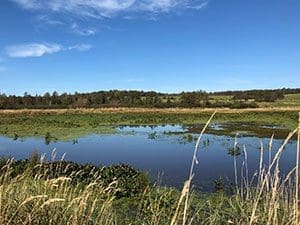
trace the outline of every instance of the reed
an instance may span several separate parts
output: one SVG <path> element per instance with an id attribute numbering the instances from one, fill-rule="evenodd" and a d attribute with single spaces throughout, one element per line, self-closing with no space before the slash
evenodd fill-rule
<path id="1" fill-rule="evenodd" d="M 244 161 L 241 169 L 240 184 L 238 184 L 238 179 L 235 153 L 233 154 L 234 160 L 234 173 L 235 191 L 232 196 L 226 196 L 224 201 L 220 201 L 219 209 L 213 209 L 209 198 L 207 201 L 209 211 L 212 210 L 210 215 L 203 221 L 199 224 L 232 224 L 251 225 L 256 224 L 277 225 L 281 224 L 290 225 L 299 225 L 299 164 L 300 116 L 299 112 L 299 123 L 298 128 L 289 133 L 283 143 L 276 152 L 273 158 L 271 153 L 274 134 L 270 139 L 268 151 L 268 159 L 266 160 L 263 157 L 264 148 L 261 142 L 260 155 L 260 159 L 258 163 L 258 169 L 250 178 L 247 163 L 247 151 L 244 145 Z M 204 127 L 197 141 L 192 159 L 191 167 L 189 177 L 184 186 L 181 193 L 176 210 L 171 221 L 171 225 L 181 224 L 186 225 L 195 220 L 196 215 L 188 220 L 186 215 L 189 208 L 189 194 L 191 190 L 191 184 L 193 177 L 193 173 L 194 165 L 200 163 L 196 157 L 198 150 L 198 144 L 205 130 L 215 113 L 214 113 L 207 123 Z M 284 178 L 280 173 L 279 161 L 287 143 L 298 132 L 296 165 Z M 177 215 L 180 215 L 180 207 L 185 200 L 182 215 L 182 219 Z M 233 150 L 237 149 L 237 135 L 234 144 Z M 224 203 L 227 209 L 223 208 Z M 267 164 L 263 163 L 267 161 Z"/>

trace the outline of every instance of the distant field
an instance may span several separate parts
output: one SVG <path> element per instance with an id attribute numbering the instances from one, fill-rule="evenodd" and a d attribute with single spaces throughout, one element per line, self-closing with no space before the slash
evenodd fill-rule
<path id="1" fill-rule="evenodd" d="M 255 102 L 258 103 L 259 107 L 265 108 L 266 107 L 300 107 L 300 93 L 296 93 L 298 94 L 289 94 L 285 95 L 284 99 L 280 99 L 275 101 L 276 102 Z M 221 102 L 233 102 L 233 96 L 225 95 L 217 95 L 213 96 L 210 96 L 209 101 L 212 103 L 214 103 L 218 101 Z M 249 99 L 248 103 L 250 101 Z"/>
<path id="2" fill-rule="evenodd" d="M 270 104 L 270 105 L 278 107 L 299 107 L 300 105 L 300 95 L 299 93 L 297 94 L 291 94 L 285 95 L 285 98 L 280 100 L 275 101 L 275 102 Z"/>
<path id="3" fill-rule="evenodd" d="M 300 107 L 300 93 L 296 93 L 298 94 L 289 94 L 285 95 L 284 99 L 277 100 L 274 102 L 256 102 L 259 106 L 260 107 Z M 214 103 L 219 102 L 228 103 L 232 103 L 234 102 L 233 97 L 232 95 L 212 95 L 210 96 L 209 97 L 209 102 L 213 104 Z M 177 96 L 178 97 L 174 97 L 172 102 L 179 102 L 180 100 L 181 99 Z M 249 100 L 246 102 L 252 102 L 255 100 Z M 164 99 L 163 101 L 165 102 L 166 100 Z"/>

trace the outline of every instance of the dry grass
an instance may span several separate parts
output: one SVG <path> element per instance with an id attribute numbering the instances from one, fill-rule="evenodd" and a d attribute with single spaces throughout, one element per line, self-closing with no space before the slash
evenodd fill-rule
<path id="1" fill-rule="evenodd" d="M 79 183 L 75 185 L 71 185 L 71 178 L 64 177 L 60 177 L 56 179 L 39 179 L 42 174 L 32 177 L 26 172 L 14 178 L 9 177 L 12 170 L 11 165 L 12 161 L 8 161 L 7 165 L 1 169 L 0 204 L 0 225 L 11 224 L 77 224 L 90 224 L 90 220 L 97 221 L 95 224 L 111 224 L 111 206 L 114 199 L 115 188 L 113 183 L 104 189 L 100 184 L 91 182 L 90 184 L 84 186 Z M 54 170 L 60 168 L 51 168 Z M 39 164 L 35 166 L 38 168 Z"/>
<path id="2" fill-rule="evenodd" d="M 9 110 L 0 110 L 0 114 L 33 114 L 31 115 L 38 114 L 52 114 L 56 115 L 63 114 L 76 114 L 93 113 L 97 114 L 98 113 L 131 113 L 129 112 L 136 113 L 147 113 L 147 112 L 151 113 L 155 112 L 160 113 L 183 113 L 181 114 L 190 113 L 207 113 L 211 112 L 218 111 L 219 115 L 221 113 L 235 114 L 234 113 L 258 112 L 283 112 L 300 111 L 300 107 L 272 107 L 256 108 L 240 109 L 218 108 L 164 108 L 160 109 L 152 108 L 133 108 L 119 107 L 117 108 L 88 108 L 66 109 L 31 109 Z"/>

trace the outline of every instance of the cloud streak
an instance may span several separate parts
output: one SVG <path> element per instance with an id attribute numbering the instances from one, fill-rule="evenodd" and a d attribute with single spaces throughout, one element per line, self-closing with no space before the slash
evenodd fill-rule
<path id="1" fill-rule="evenodd" d="M 40 57 L 49 54 L 53 54 L 62 51 L 73 50 L 84 51 L 88 50 L 93 46 L 85 44 L 76 45 L 68 47 L 62 47 L 64 46 L 58 44 L 38 43 L 31 43 L 29 44 L 14 45 L 6 48 L 6 53 L 8 57 L 13 58 L 21 58 L 36 57 Z"/>
<path id="2" fill-rule="evenodd" d="M 55 12 L 57 13 L 62 12 L 66 12 L 89 17 L 112 17 L 119 14 L 127 14 L 137 12 L 160 13 L 169 12 L 176 9 L 194 9 L 198 10 L 205 7 L 207 4 L 208 0 L 63 0 L 46 0 L 48 1 L 40 0 L 11 0 L 26 9 L 33 10 L 45 10 Z"/>
<path id="3" fill-rule="evenodd" d="M 87 51 L 91 49 L 92 47 L 91 45 L 87 44 L 81 44 L 77 45 L 71 46 L 64 50 L 74 50 L 83 51 Z"/>

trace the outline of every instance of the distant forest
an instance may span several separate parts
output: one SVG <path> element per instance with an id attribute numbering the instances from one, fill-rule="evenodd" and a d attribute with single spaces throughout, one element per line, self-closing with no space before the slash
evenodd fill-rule
<path id="1" fill-rule="evenodd" d="M 81 93 L 67 94 L 69 93 L 58 94 L 58 92 L 48 93 L 33 96 L 27 93 L 22 96 L 0 94 L 0 109 L 25 109 L 23 108 L 33 109 L 82 108 L 118 107 L 152 107 L 156 108 L 175 107 L 218 107 L 241 108 L 251 108 L 258 107 L 258 102 L 273 102 L 279 99 L 283 99 L 285 94 L 291 94 L 300 93 L 300 88 L 293 89 L 283 88 L 284 89 L 264 90 L 228 91 L 220 92 L 210 92 L 210 93 L 203 91 L 185 92 L 174 94 L 161 93 L 152 91 L 148 92 L 142 91 L 123 91 L 119 90 L 103 91 L 88 93 Z M 223 100 L 222 96 L 228 96 L 227 100 Z"/>

